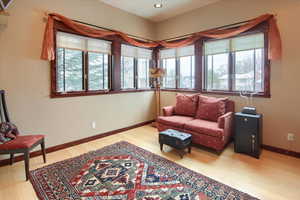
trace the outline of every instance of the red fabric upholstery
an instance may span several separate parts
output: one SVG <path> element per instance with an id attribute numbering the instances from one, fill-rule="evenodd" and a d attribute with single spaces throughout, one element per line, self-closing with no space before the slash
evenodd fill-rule
<path id="1" fill-rule="evenodd" d="M 0 150 L 8 150 L 19 149 L 23 149 L 32 147 L 35 143 L 44 138 L 44 135 L 27 135 L 25 136 L 17 136 L 16 139 L 10 141 L 4 144 L 1 144 L 0 146 Z"/>
<path id="2" fill-rule="evenodd" d="M 162 108 L 163 112 L 163 116 L 171 116 L 175 113 L 174 112 L 175 107 L 173 106 L 166 106 L 168 107 L 164 107 Z"/>
<path id="3" fill-rule="evenodd" d="M 192 134 L 192 141 L 194 144 L 198 144 L 215 149 L 215 150 L 220 151 L 226 146 L 231 139 L 232 134 L 233 134 L 232 130 L 233 122 L 234 102 L 230 100 L 227 100 L 226 107 L 226 114 L 218 117 L 217 121 L 214 122 L 201 119 L 194 119 L 196 118 L 174 115 L 174 107 L 172 106 L 164 107 L 163 109 L 165 117 L 160 117 L 157 121 L 157 125 L 158 131 L 163 131 L 169 129 L 174 129 L 179 131 L 186 132 Z"/>
<path id="4" fill-rule="evenodd" d="M 218 123 L 205 120 L 198 119 L 194 119 L 196 120 L 189 121 L 184 125 L 184 129 L 186 130 L 190 130 L 198 133 L 212 136 L 220 138 L 224 137 L 223 136 L 223 129 L 221 129 L 218 127 Z"/>
<path id="5" fill-rule="evenodd" d="M 219 128 L 224 129 L 225 127 L 225 121 L 226 119 L 232 117 L 230 116 L 234 114 L 231 112 L 229 112 L 223 115 L 218 118 L 218 126 Z"/>
<path id="6" fill-rule="evenodd" d="M 184 128 L 183 127 L 185 123 L 194 119 L 193 117 L 182 116 L 176 115 L 172 115 L 174 116 L 162 116 L 158 117 L 157 122 L 160 123 L 167 125 L 176 127 L 180 128 Z"/>
<path id="7" fill-rule="evenodd" d="M 217 122 L 218 118 L 226 112 L 226 103 L 228 99 L 226 98 L 221 98 L 209 97 L 201 95 L 199 95 L 199 104 L 196 116 L 197 119 L 202 119 Z"/>
<path id="8" fill-rule="evenodd" d="M 157 127 L 159 132 L 169 129 L 172 129 L 188 133 L 192 134 L 192 142 L 195 144 L 199 144 L 208 147 L 212 148 L 219 151 L 223 149 L 226 144 L 228 143 L 226 139 L 225 141 L 224 138 L 220 138 L 208 135 L 198 133 L 190 130 L 179 128 L 173 126 L 165 125 L 161 123 L 157 123 Z"/>
<path id="9" fill-rule="evenodd" d="M 198 94 L 190 95 L 182 94 L 178 93 L 176 96 L 176 103 L 175 112 L 177 115 L 194 116 L 195 116 L 197 110 L 198 102 Z"/>
<path id="10" fill-rule="evenodd" d="M 192 134 L 192 142 L 195 144 L 197 144 L 205 146 L 216 150 L 219 151 L 223 150 L 226 145 L 228 142 L 222 138 L 214 137 L 209 135 L 201 134 L 200 133 L 187 130 L 186 131 L 186 132 Z"/>
<path id="11" fill-rule="evenodd" d="M 234 114 L 235 110 L 235 105 L 234 101 L 230 100 L 228 100 L 226 104 L 226 113 L 229 112 L 233 112 Z"/>

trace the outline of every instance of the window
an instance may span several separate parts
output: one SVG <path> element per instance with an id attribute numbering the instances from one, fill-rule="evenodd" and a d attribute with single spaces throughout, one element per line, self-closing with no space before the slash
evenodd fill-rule
<path id="1" fill-rule="evenodd" d="M 83 92 L 96 91 L 100 91 L 109 90 L 109 74 L 110 66 L 111 42 L 79 36 L 77 35 L 61 32 L 57 32 L 57 48 L 56 71 L 56 92 L 61 93 Z"/>
<path id="2" fill-rule="evenodd" d="M 163 87 L 167 89 L 194 89 L 195 85 L 195 67 L 194 45 L 189 46 L 180 48 L 172 49 L 160 50 L 160 58 L 162 67 L 165 69 L 165 75 L 163 79 Z"/>
<path id="3" fill-rule="evenodd" d="M 229 39 L 204 42 L 204 90 L 209 91 L 217 91 L 238 92 L 243 91 L 259 93 L 265 93 L 265 49 L 264 34 L 262 33 L 250 34 L 252 35 L 241 36 Z"/>
<path id="4" fill-rule="evenodd" d="M 145 89 L 150 88 L 149 73 L 150 62 L 152 58 L 152 50 L 141 48 L 136 47 L 122 44 L 121 49 L 121 88 L 124 89 Z"/>

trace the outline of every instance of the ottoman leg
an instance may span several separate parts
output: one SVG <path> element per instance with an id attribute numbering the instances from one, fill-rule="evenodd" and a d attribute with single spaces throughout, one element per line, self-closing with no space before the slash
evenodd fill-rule
<path id="1" fill-rule="evenodd" d="M 189 145 L 188 149 L 188 153 L 191 153 L 191 145 Z"/>
<path id="2" fill-rule="evenodd" d="M 163 143 L 160 143 L 160 150 L 163 151 Z"/>

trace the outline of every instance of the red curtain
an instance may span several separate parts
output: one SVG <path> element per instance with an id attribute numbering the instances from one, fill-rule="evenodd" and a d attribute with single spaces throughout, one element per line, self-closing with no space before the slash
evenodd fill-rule
<path id="1" fill-rule="evenodd" d="M 269 54 L 268 56 L 270 60 L 276 60 L 281 59 L 282 50 L 281 45 L 281 40 L 279 30 L 274 16 L 270 14 L 263 15 L 251 20 L 245 24 L 241 26 L 235 28 L 229 29 L 214 29 L 206 31 L 195 33 L 188 37 L 179 41 L 171 42 L 164 41 L 150 42 L 141 42 L 132 38 L 121 32 L 117 31 L 106 31 L 97 29 L 84 25 L 75 22 L 59 14 L 54 13 L 49 15 L 48 20 L 45 31 L 42 52 L 41 58 L 45 60 L 50 60 L 50 61 L 55 59 L 54 38 L 54 20 L 59 20 L 66 26 L 76 32 L 82 35 L 87 36 L 99 38 L 107 36 L 115 35 L 119 36 L 129 43 L 136 46 L 141 47 L 151 48 L 161 46 L 168 48 L 175 48 L 184 46 L 192 44 L 203 37 L 213 38 L 218 39 L 222 39 L 238 35 L 266 21 L 269 25 L 268 36 L 269 42 Z"/>

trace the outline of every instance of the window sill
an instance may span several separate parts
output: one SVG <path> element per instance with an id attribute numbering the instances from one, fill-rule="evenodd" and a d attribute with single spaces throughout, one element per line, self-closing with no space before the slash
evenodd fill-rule
<path id="1" fill-rule="evenodd" d="M 111 91 L 97 91 L 79 92 L 69 92 L 65 93 L 55 92 L 51 93 L 50 97 L 53 98 L 57 98 L 74 97 L 87 96 L 104 95 L 114 94 L 127 93 L 132 93 L 143 92 L 154 91 L 154 90 L 150 88 L 148 89 L 133 89 L 129 90 Z"/>
<path id="2" fill-rule="evenodd" d="M 173 89 L 165 88 L 161 88 L 161 91 L 178 92 L 185 92 L 196 93 L 200 93 L 200 91 L 193 89 Z"/>
<path id="3" fill-rule="evenodd" d="M 236 92 L 220 91 L 206 91 L 204 90 L 200 92 L 203 94 L 212 94 L 221 95 L 236 96 L 240 96 L 240 92 Z M 257 93 L 259 94 L 255 94 L 254 97 L 270 98 L 271 98 L 271 95 L 266 93 Z"/>
<path id="4" fill-rule="evenodd" d="M 240 96 L 240 93 L 238 92 L 219 91 L 210 91 L 190 89 L 161 89 L 161 91 L 174 92 L 182 92 L 193 93 L 210 94 L 220 95 L 235 96 Z M 254 97 L 271 98 L 271 95 L 266 93 L 261 93 L 254 95 Z"/>

